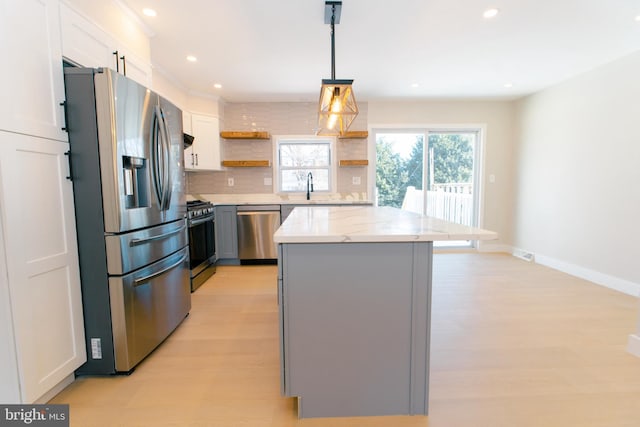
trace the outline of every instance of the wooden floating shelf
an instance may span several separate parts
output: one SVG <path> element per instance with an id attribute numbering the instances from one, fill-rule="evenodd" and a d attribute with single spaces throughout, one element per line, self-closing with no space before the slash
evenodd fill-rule
<path id="1" fill-rule="evenodd" d="M 268 132 L 246 131 L 223 131 L 219 133 L 221 138 L 228 139 L 270 139 L 270 135 Z"/>
<path id="2" fill-rule="evenodd" d="M 344 135 L 339 136 L 339 139 L 361 139 L 368 138 L 368 131 L 348 131 L 344 133 Z"/>
<path id="3" fill-rule="evenodd" d="M 340 167 L 351 166 L 368 166 L 369 162 L 365 159 L 361 160 L 341 160 L 339 161 L 339 165 Z"/>
<path id="4" fill-rule="evenodd" d="M 222 166 L 227 167 L 270 167 L 270 160 L 226 160 L 221 162 Z"/>

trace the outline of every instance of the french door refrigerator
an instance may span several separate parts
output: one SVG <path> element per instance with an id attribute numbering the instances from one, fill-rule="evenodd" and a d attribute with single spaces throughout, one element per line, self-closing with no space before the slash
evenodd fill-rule
<path id="1" fill-rule="evenodd" d="M 71 178 L 73 182 L 86 339 L 88 361 L 77 370 L 77 374 L 109 374 L 130 372 L 133 368 L 168 337 L 187 315 L 191 306 L 187 232 L 182 139 L 182 113 L 177 107 L 145 87 L 110 69 L 76 68 L 65 68 L 66 120 L 70 143 Z"/>

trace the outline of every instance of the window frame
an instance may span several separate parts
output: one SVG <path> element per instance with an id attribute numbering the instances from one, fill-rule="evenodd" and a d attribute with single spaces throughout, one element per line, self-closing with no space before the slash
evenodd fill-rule
<path id="1" fill-rule="evenodd" d="M 281 145 L 291 144 L 292 142 L 301 143 L 317 144 L 326 141 L 329 148 L 329 162 L 328 166 L 316 166 L 305 168 L 313 171 L 314 169 L 323 170 L 328 170 L 328 176 L 329 184 L 327 190 L 314 190 L 314 192 L 326 194 L 336 193 L 337 187 L 337 177 L 336 162 L 335 158 L 336 154 L 336 138 L 332 136 L 300 135 L 273 135 L 273 152 L 274 164 L 273 173 L 274 193 L 284 195 L 305 195 L 307 191 L 286 191 L 281 189 L 281 170 L 301 169 L 290 167 L 282 167 L 280 160 L 280 149 Z"/>

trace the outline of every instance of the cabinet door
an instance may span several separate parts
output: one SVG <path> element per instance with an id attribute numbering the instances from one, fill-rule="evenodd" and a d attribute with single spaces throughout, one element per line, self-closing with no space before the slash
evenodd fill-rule
<path id="1" fill-rule="evenodd" d="M 150 64 L 149 64 L 124 48 L 119 48 L 118 52 L 119 68 L 120 73 L 124 74 L 128 77 L 146 87 L 151 87 L 152 81 L 152 73 Z"/>
<path id="2" fill-rule="evenodd" d="M 195 157 L 192 146 L 184 149 L 184 165 L 185 169 L 195 169 Z M 193 136 L 192 125 L 192 117 L 191 113 L 183 111 L 183 132 L 192 136 Z"/>
<path id="3" fill-rule="evenodd" d="M 129 51 L 108 34 L 68 6 L 60 4 L 62 47 L 62 54 L 68 60 L 78 65 L 86 67 L 106 67 L 116 70 L 137 82 L 147 87 L 151 87 L 151 79 L 152 73 L 150 64 Z"/>
<path id="4" fill-rule="evenodd" d="M 11 301 L 8 282 L 5 272 L 7 271 L 5 259 L 5 248 L 3 234 L 2 235 L 3 226 L 2 215 L 0 215 L 0 272 L 4 272 L 0 276 L 0 402 L 8 404 L 20 403 L 20 387 L 18 375 L 18 369 L 16 357 L 15 341 L 11 308 Z"/>
<path id="5" fill-rule="evenodd" d="M 69 376 L 86 360 L 83 319 L 72 184 L 66 177 L 70 173 L 65 153 L 70 148 L 67 143 L 0 131 L 0 192 L 3 198 L 0 202 L 6 253 L 7 273 L 10 292 L 22 403 L 32 403 Z"/>
<path id="6" fill-rule="evenodd" d="M 67 142 L 67 135 L 62 129 L 64 125 L 63 109 L 60 104 L 64 99 L 62 59 L 60 43 L 60 30 L 57 0 L 0 0 L 0 52 L 2 52 L 3 64 L 0 68 L 0 79 L 3 83 L 3 100 L 0 104 L 0 129 L 45 137 Z"/>
<path id="7" fill-rule="evenodd" d="M 194 140 L 192 147 L 194 158 L 194 166 L 188 167 L 192 163 L 187 163 L 188 168 L 199 170 L 221 170 L 220 159 L 220 147 L 219 122 L 216 117 L 192 114 L 192 129 Z"/>
<path id="8" fill-rule="evenodd" d="M 108 35 L 82 16 L 61 2 L 60 7 L 62 53 L 65 58 L 78 65 L 86 67 L 106 67 L 116 69 L 116 63 L 117 57 L 113 53 L 112 44 Z"/>
<path id="9" fill-rule="evenodd" d="M 238 259 L 237 215 L 237 211 L 236 206 L 217 206 L 215 209 L 216 214 L 215 231 L 217 254 L 218 259 Z"/>

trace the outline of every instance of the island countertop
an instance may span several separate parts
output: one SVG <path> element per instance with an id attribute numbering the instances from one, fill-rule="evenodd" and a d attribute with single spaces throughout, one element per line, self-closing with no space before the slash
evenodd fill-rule
<path id="1" fill-rule="evenodd" d="M 381 242 L 407 242 L 461 240 L 490 240 L 498 238 L 497 233 L 479 228 L 470 227 L 390 207 L 354 206 L 318 206 L 314 207 L 296 207 L 292 213 L 274 234 L 274 242 L 279 243 Z"/>

